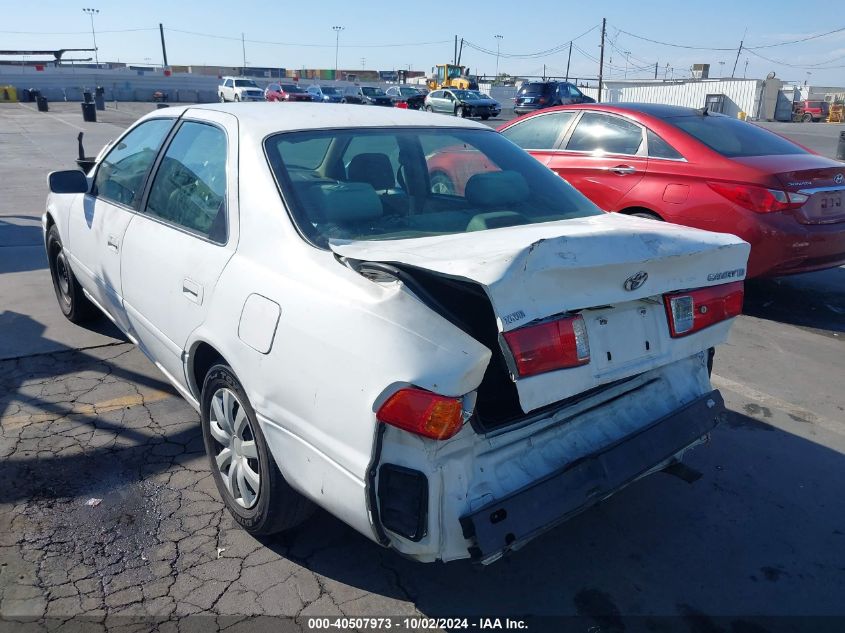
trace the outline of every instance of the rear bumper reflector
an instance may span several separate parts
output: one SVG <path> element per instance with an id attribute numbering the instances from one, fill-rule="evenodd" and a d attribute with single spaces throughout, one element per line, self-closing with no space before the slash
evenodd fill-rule
<path id="1" fill-rule="evenodd" d="M 719 422 L 724 411 L 724 402 L 718 390 L 714 390 L 629 436 L 565 466 L 560 470 L 516 492 L 464 516 L 460 520 L 466 538 L 475 540 L 475 546 L 469 549 L 473 560 L 484 563 L 492 562 L 509 550 L 516 549 L 538 535 L 595 504 L 672 457 L 710 432 Z"/>

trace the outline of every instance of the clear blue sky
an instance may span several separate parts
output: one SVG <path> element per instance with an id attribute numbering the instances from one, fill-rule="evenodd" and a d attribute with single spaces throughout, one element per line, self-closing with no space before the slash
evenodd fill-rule
<path id="1" fill-rule="evenodd" d="M 635 2 L 620 0 L 575 3 L 558 0 L 463 2 L 385 2 L 338 0 L 269 3 L 208 0 L 201 2 L 170 0 L 68 2 L 55 0 L 0 1 L 2 49 L 91 47 L 90 22 L 81 7 L 95 7 L 101 11 L 95 18 L 100 61 L 162 62 L 157 23 L 162 22 L 166 29 L 168 55 L 170 64 L 213 64 L 238 66 L 242 64 L 241 32 L 245 34 L 248 65 L 294 68 L 334 68 L 335 24 L 346 27 L 340 36 L 339 68 L 395 69 L 403 67 L 429 71 L 432 65 L 452 59 L 454 34 L 495 52 L 498 34 L 502 35 L 499 71 L 515 74 L 541 74 L 545 63 L 550 74 L 563 74 L 567 61 L 567 51 L 530 59 L 509 58 L 505 55 L 544 51 L 569 41 L 607 17 L 610 44 L 606 53 L 612 78 L 624 76 L 628 51 L 628 77 L 653 76 L 653 63 L 658 62 L 660 75 L 688 76 L 691 63 L 711 63 L 711 76 L 731 73 L 738 45 L 747 27 L 746 46 L 762 46 L 826 32 L 845 26 L 845 15 L 838 19 L 825 3 L 810 11 L 786 0 L 685 2 L 671 1 Z M 762 77 L 773 70 L 783 79 L 805 81 L 818 85 L 845 85 L 845 31 L 802 43 L 741 53 L 736 75 L 750 77 Z M 575 42 L 583 51 L 573 51 L 571 76 L 596 76 L 599 49 L 598 28 Z M 465 48 L 462 61 L 475 72 L 494 73 L 497 56 Z M 648 43 L 618 30 L 665 42 L 733 50 L 693 50 Z M 177 30 L 224 36 L 232 39 L 192 35 Z M 248 41 L 283 42 L 285 46 Z M 793 68 L 776 62 L 784 62 L 805 68 Z M 648 65 L 650 70 L 633 70 Z M 126 29 L 152 29 L 120 32 Z"/>

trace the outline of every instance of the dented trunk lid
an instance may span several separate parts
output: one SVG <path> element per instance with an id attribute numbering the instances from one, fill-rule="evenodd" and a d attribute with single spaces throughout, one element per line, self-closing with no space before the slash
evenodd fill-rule
<path id="1" fill-rule="evenodd" d="M 591 348 L 602 351 L 621 350 L 625 361 L 613 363 L 611 355 L 584 366 L 516 380 L 521 406 L 526 413 L 596 386 L 676 360 L 677 354 L 667 354 L 667 342 L 654 339 L 669 339 L 668 329 L 655 326 L 664 308 L 648 299 L 671 291 L 715 285 L 743 279 L 750 246 L 735 236 L 710 232 L 618 214 L 606 215 L 433 237 L 383 241 L 331 242 L 330 247 L 337 255 L 355 260 L 391 263 L 418 268 L 481 285 L 489 298 L 501 333 L 562 313 L 586 310 L 609 328 L 599 329 L 590 318 L 588 325 Z M 648 354 L 633 353 L 630 340 L 641 335 L 653 338 Z M 630 330 L 639 328 L 633 308 L 649 322 L 641 334 Z M 716 343 L 705 341 L 703 349 Z M 688 342 L 683 354 L 690 355 Z M 564 372 L 568 380 L 559 379 Z"/>

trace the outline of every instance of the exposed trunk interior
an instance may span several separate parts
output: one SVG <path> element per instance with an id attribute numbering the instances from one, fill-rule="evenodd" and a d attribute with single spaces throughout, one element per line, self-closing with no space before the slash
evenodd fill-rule
<path id="1" fill-rule="evenodd" d="M 520 405 L 518 392 L 507 367 L 499 341 L 499 334 L 494 313 L 488 297 L 482 288 L 474 283 L 455 279 L 410 266 L 369 262 L 350 262 L 354 268 L 363 275 L 374 280 L 387 277 L 399 279 L 427 305 L 491 350 L 492 356 L 478 391 L 475 425 L 479 431 L 489 431 L 523 419 L 525 415 Z"/>

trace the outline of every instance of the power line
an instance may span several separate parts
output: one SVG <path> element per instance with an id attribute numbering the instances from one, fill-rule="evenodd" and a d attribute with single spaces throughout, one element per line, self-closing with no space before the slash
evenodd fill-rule
<path id="1" fill-rule="evenodd" d="M 90 31 L 79 31 L 57 32 L 22 31 L 10 30 L 0 30 L 0 33 L 8 34 L 27 35 L 86 35 L 90 33 Z M 109 30 L 104 30 L 96 31 L 99 33 L 121 33 L 147 31 L 151 31 L 158 30 L 158 27 L 149 27 L 147 28 L 115 29 Z"/>
<path id="2" fill-rule="evenodd" d="M 650 38 L 617 28 L 618 32 L 640 40 L 664 46 L 692 50 L 721 51 L 734 51 L 737 47 L 709 47 L 705 46 L 689 45 L 667 42 Z M 742 50 L 755 50 L 782 46 L 800 43 L 828 36 L 837 33 L 845 31 L 845 27 L 841 27 L 824 33 L 811 35 L 792 40 L 763 45 L 753 46 L 744 46 Z"/>
<path id="3" fill-rule="evenodd" d="M 440 45 L 451 42 L 451 40 L 439 40 L 441 41 L 416 42 L 389 44 L 345 44 L 342 48 L 383 48 L 408 47 L 434 45 Z M 335 48 L 337 45 L 327 44 L 302 43 L 259 40 L 244 38 L 245 42 L 249 43 L 282 46 L 290 46 L 320 48 Z M 238 37 L 176 29 L 166 27 L 165 30 L 178 33 L 210 38 L 227 40 L 240 42 L 242 38 Z"/>
<path id="4" fill-rule="evenodd" d="M 815 64 L 800 65 L 773 59 L 764 56 L 752 50 L 745 49 L 746 51 L 759 58 L 771 63 L 797 69 L 810 70 L 824 70 L 845 68 L 845 65 L 824 66 Z M 821 63 L 823 64 L 830 63 L 845 58 L 845 55 L 843 55 Z"/>
<path id="5" fill-rule="evenodd" d="M 579 35 L 563 43 L 550 48 L 532 53 L 498 53 L 499 57 L 517 59 L 532 59 L 551 56 L 568 48 L 569 44 L 585 36 L 599 27 L 595 25 Z M 497 55 L 497 51 L 486 48 L 473 43 L 467 40 L 463 40 L 465 44 L 476 51 L 495 56 Z"/>

